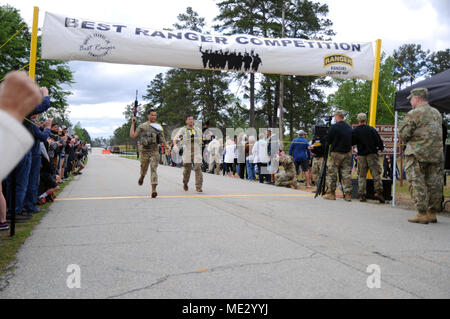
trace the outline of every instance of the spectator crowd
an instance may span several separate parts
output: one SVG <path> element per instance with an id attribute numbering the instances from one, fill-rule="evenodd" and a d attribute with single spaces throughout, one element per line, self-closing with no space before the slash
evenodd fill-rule
<path id="1" fill-rule="evenodd" d="M 227 137 L 224 141 L 211 134 L 207 134 L 203 142 L 203 160 L 202 171 L 213 174 L 244 179 L 267 184 L 277 185 L 277 175 L 280 179 L 287 172 L 286 167 L 279 163 L 286 157 L 290 156 L 293 163 L 295 180 L 299 183 L 303 183 L 307 188 L 317 185 L 323 160 L 323 151 L 316 137 L 309 140 L 305 131 L 301 130 L 297 131 L 297 137 L 292 140 L 285 154 L 278 137 L 270 128 L 266 133 L 260 133 L 258 137 L 242 133 L 232 138 Z M 176 138 L 179 152 L 174 151 L 174 143 L 170 142 L 166 147 L 160 145 L 160 164 L 178 167 L 183 167 L 182 155 L 183 153 L 182 136 Z M 384 177 L 392 176 L 391 156 L 385 156 Z M 358 156 L 353 154 L 352 167 L 356 169 Z M 293 184 L 291 188 L 297 188 L 298 184 Z"/>
<path id="2" fill-rule="evenodd" d="M 33 139 L 32 147 L 25 154 L 14 169 L 1 181 L 0 190 L 0 230 L 8 230 L 10 225 L 6 221 L 10 219 L 14 208 L 16 222 L 23 222 L 32 218 L 32 214 L 40 212 L 38 206 L 54 200 L 55 192 L 59 189 L 59 185 L 68 180 L 71 174 L 76 175 L 81 174 L 88 151 L 86 144 L 75 135 L 68 133 L 68 128 L 49 119 L 39 121 L 39 118 L 43 119 L 46 111 L 50 108 L 50 100 L 48 88 L 39 88 L 42 102 L 23 118 L 23 125 Z M 2 91 L 7 90 L 2 87 Z"/>

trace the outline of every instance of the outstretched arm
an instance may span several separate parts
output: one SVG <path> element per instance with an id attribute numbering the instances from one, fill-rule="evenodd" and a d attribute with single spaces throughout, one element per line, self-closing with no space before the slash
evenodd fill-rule
<path id="1" fill-rule="evenodd" d="M 140 133 L 135 131 L 135 127 L 136 117 L 134 117 L 133 116 L 131 125 L 130 130 L 130 137 L 131 139 L 135 139 L 139 134 Z"/>

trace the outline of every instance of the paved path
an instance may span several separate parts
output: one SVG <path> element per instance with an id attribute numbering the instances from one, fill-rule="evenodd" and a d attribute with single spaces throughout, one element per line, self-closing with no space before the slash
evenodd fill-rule
<path id="1" fill-rule="evenodd" d="M 209 174 L 204 174 L 204 193 L 200 196 L 194 191 L 193 178 L 188 193 L 182 190 L 181 169 L 160 166 L 159 199 L 149 199 L 150 188 L 148 176 L 142 188 L 137 185 L 139 162 L 114 156 L 101 155 L 95 148 L 84 173 L 67 186 L 19 252 L 16 270 L 5 289 L 0 292 L 0 298 L 293 298 L 450 298 L 450 218 L 440 217 L 437 225 L 417 225 L 406 222 L 415 213 L 375 203 L 316 200 L 308 193 Z M 66 268 L 71 264 L 79 265 L 81 272 L 81 288 L 68 289 L 66 281 L 69 275 Z M 381 272 L 381 288 L 369 289 L 367 266 L 377 264 Z"/>

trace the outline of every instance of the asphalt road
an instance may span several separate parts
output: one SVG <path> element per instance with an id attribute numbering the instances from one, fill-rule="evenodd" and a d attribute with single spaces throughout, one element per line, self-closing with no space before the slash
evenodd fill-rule
<path id="1" fill-rule="evenodd" d="M 196 194 L 192 175 L 189 192 L 182 191 L 182 169 L 159 166 L 158 199 L 150 199 L 149 176 L 142 187 L 137 185 L 140 162 L 111 155 L 101 155 L 99 149 L 94 149 L 84 173 L 67 186 L 20 250 L 15 272 L 3 285 L 0 298 L 450 298 L 450 218 L 440 217 L 438 224 L 420 225 L 406 222 L 415 212 L 392 208 L 387 204 L 334 201 L 316 199 L 309 193 L 204 173 L 204 194 Z M 81 288 L 68 288 L 78 282 Z"/>

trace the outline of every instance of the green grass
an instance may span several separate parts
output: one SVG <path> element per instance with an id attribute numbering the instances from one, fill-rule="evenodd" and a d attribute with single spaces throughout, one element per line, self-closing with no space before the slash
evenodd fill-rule
<path id="1" fill-rule="evenodd" d="M 130 159 L 139 160 L 136 155 L 120 155 L 120 157 Z"/>
<path id="2" fill-rule="evenodd" d="M 31 233 L 35 225 L 37 225 L 48 211 L 52 203 L 50 202 L 40 206 L 41 212 L 33 215 L 32 219 L 23 223 L 16 223 L 15 228 L 15 235 L 10 238 L 10 230 L 0 232 L 0 276 L 8 273 L 14 270 L 14 265 L 17 252 Z M 73 176 L 70 176 L 69 180 L 61 184 L 60 185 L 60 190 L 56 192 L 56 196 L 73 180 Z"/>

